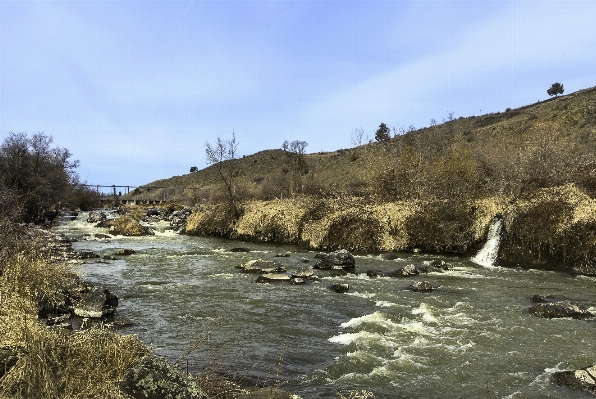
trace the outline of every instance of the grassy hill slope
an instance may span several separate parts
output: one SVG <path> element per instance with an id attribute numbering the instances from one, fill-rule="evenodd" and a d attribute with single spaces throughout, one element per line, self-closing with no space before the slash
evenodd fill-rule
<path id="1" fill-rule="evenodd" d="M 555 187 L 572 181 L 593 197 L 596 193 L 596 87 L 504 112 L 456 119 L 395 137 L 384 143 L 376 142 L 349 149 L 341 149 L 334 152 L 306 154 L 308 173 L 295 179 L 293 192 L 308 194 L 346 194 L 359 196 L 372 194 L 383 200 L 428 199 L 454 198 L 460 196 L 479 198 L 491 195 L 525 195 L 539 188 Z M 291 171 L 287 157 L 281 149 L 263 151 L 225 163 L 226 168 L 232 168 L 236 175 L 235 184 L 238 191 L 247 199 L 268 199 L 288 196 Z M 146 193 L 147 187 L 210 187 L 212 196 L 223 186 L 214 165 L 197 172 L 152 182 L 139 191 Z M 180 191 L 177 198 L 190 195 L 191 191 Z M 160 196 L 162 191 L 153 189 L 148 192 Z"/>

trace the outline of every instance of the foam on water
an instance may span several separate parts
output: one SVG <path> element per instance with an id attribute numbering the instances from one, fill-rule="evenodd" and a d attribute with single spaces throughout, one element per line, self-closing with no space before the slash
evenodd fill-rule
<path id="1" fill-rule="evenodd" d="M 381 312 L 378 311 L 371 314 L 351 319 L 350 321 L 341 324 L 341 328 L 358 327 L 364 324 L 374 324 L 379 325 L 386 328 L 395 328 L 397 325 L 390 320 Z"/>

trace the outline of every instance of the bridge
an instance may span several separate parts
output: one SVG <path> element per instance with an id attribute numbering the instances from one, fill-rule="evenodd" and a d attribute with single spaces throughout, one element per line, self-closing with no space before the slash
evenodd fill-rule
<path id="1" fill-rule="evenodd" d="M 175 193 L 180 191 L 189 190 L 196 194 L 204 193 L 206 197 L 210 198 L 210 188 L 185 187 L 173 186 L 143 186 L 121 185 L 103 185 L 83 184 L 83 186 L 91 188 L 104 196 L 99 201 L 103 203 L 108 202 L 119 202 L 122 204 L 134 205 L 147 204 L 162 204 L 168 202 L 168 197 Z M 152 190 L 163 190 L 160 197 L 140 197 L 143 192 L 149 193 Z M 109 194 L 107 194 L 105 189 L 109 189 Z M 132 194 L 134 197 L 131 196 L 131 188 L 133 189 Z"/>

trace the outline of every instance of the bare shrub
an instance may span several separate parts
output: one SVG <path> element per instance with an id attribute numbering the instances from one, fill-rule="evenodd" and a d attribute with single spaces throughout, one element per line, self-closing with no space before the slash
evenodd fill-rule
<path id="1" fill-rule="evenodd" d="M 428 252 L 448 252 L 462 254 L 474 249 L 476 242 L 474 235 L 474 219 L 473 210 L 464 201 L 451 200 L 449 201 L 434 201 L 421 204 L 419 210 L 407 217 L 404 226 L 410 237 L 410 244 L 412 248 L 419 248 Z"/>

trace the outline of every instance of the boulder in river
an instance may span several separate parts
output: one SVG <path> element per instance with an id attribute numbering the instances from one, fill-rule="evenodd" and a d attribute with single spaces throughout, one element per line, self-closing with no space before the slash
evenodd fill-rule
<path id="1" fill-rule="evenodd" d="M 154 231 L 149 228 L 140 224 L 138 221 L 126 216 L 122 216 L 117 219 L 110 222 L 109 233 L 113 235 L 131 236 L 135 236 L 154 235 Z"/>
<path id="2" fill-rule="evenodd" d="M 417 281 L 409 286 L 408 288 L 412 291 L 417 292 L 429 292 L 434 290 L 435 289 L 430 282 L 426 281 Z"/>
<path id="3" fill-rule="evenodd" d="M 547 318 L 563 318 L 570 317 L 576 319 L 584 319 L 592 317 L 591 313 L 585 306 L 567 301 L 554 302 L 538 303 L 530 308 L 530 313 L 538 317 Z"/>
<path id="4" fill-rule="evenodd" d="M 271 260 L 266 260 L 258 259 L 256 260 L 251 260 L 242 264 L 238 265 L 237 268 L 245 272 L 254 273 L 282 273 L 286 271 L 285 267 L 281 263 Z"/>
<path id="5" fill-rule="evenodd" d="M 103 221 L 107 219 L 107 218 L 104 212 L 97 210 L 89 213 L 87 220 L 88 223 L 98 223 Z"/>
<path id="6" fill-rule="evenodd" d="M 102 289 L 94 286 L 90 291 L 84 294 L 82 298 L 73 305 L 74 314 L 81 317 L 96 318 L 100 318 L 109 314 L 112 314 L 116 309 L 118 305 L 118 297 L 112 293 L 107 289 Z"/>
<path id="7" fill-rule="evenodd" d="M 320 254 L 316 256 L 318 260 L 317 261 L 314 266 L 314 268 L 319 269 L 349 269 L 355 267 L 355 261 L 353 255 L 345 249 L 341 249 L 343 250 L 336 251 L 326 254 Z"/>
<path id="8" fill-rule="evenodd" d="M 126 256 L 136 254 L 136 251 L 132 249 L 120 249 L 122 250 L 118 250 L 115 254 L 117 256 Z"/>
<path id="9" fill-rule="evenodd" d="M 128 370 L 120 382 L 119 387 L 124 393 L 136 399 L 206 399 L 207 396 L 194 379 L 190 376 L 185 374 L 179 369 L 161 357 L 154 354 L 149 354 L 142 358 L 138 364 Z"/>
<path id="10" fill-rule="evenodd" d="M 439 259 L 438 259 L 430 262 L 430 266 L 431 266 L 438 269 L 444 270 L 446 271 L 451 269 L 451 265 L 450 265 L 443 260 Z"/>
<path id="11" fill-rule="evenodd" d="M 337 293 L 345 293 L 349 291 L 349 285 L 344 283 L 336 283 L 332 285 L 328 288 Z"/>
<path id="12" fill-rule="evenodd" d="M 555 384 L 583 390 L 596 394 L 596 364 L 582 369 L 555 372 L 551 377 L 551 379 Z"/>
<path id="13" fill-rule="evenodd" d="M 267 274 L 262 274 L 257 278 L 255 282 L 260 283 L 271 283 L 290 282 L 291 278 L 290 276 L 284 273 L 265 273 Z"/>
<path id="14" fill-rule="evenodd" d="M 412 264 L 410 264 L 397 269 L 397 270 L 392 271 L 387 273 L 386 276 L 391 277 L 409 277 L 416 276 L 420 274 L 420 272 L 416 266 Z"/>

